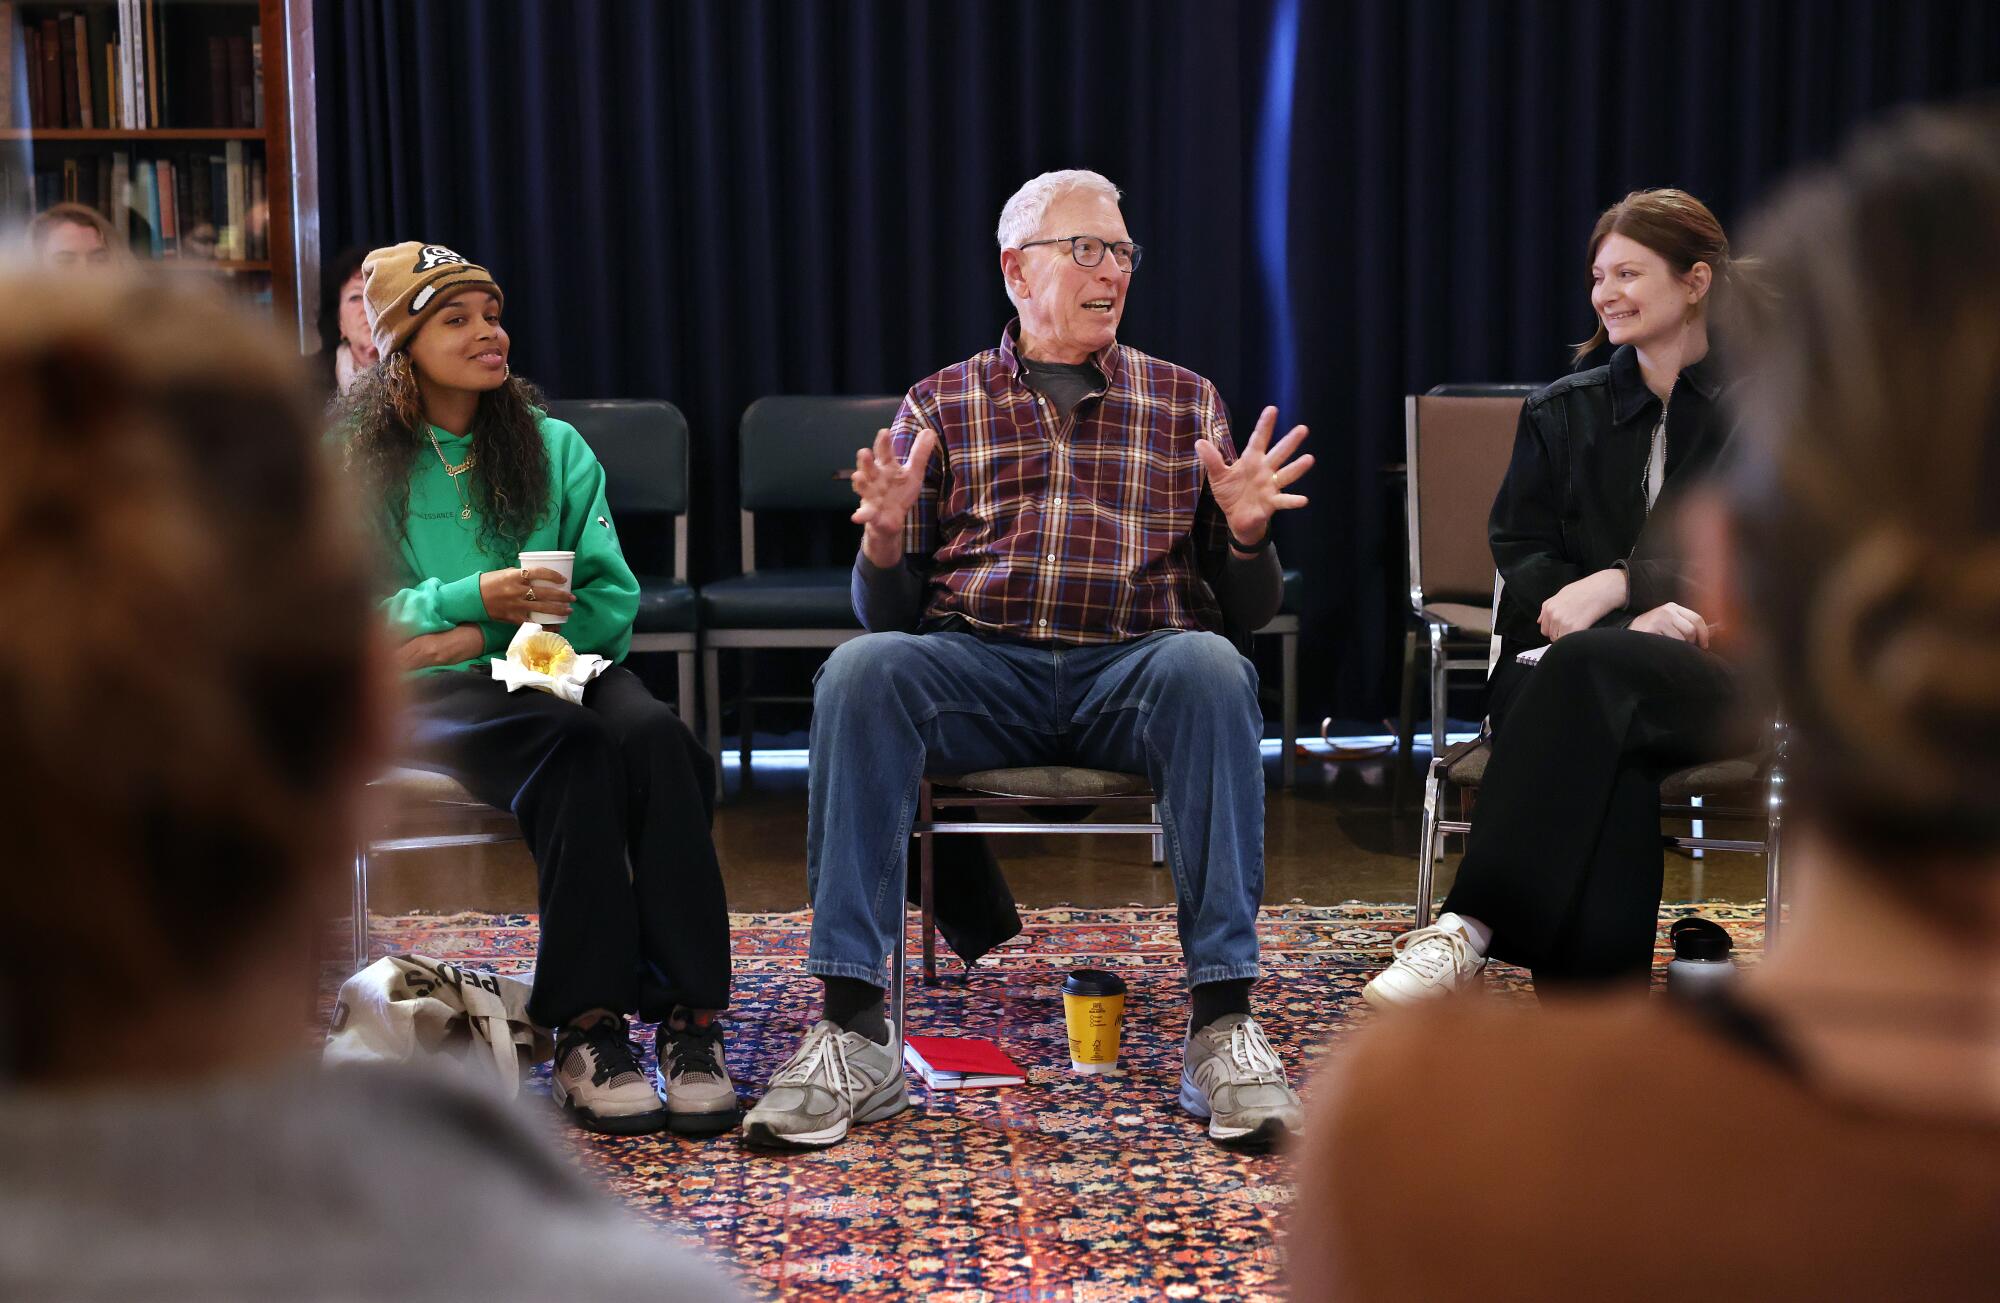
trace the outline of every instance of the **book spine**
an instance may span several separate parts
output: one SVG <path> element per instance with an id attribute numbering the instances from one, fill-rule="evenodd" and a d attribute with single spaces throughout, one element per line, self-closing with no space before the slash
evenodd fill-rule
<path id="1" fill-rule="evenodd" d="M 252 126 L 261 131 L 265 126 L 265 104 L 263 58 L 261 27 L 253 28 L 249 38 L 252 75 Z"/>
<path id="2" fill-rule="evenodd" d="M 247 258 L 246 215 L 248 198 L 244 159 L 243 142 L 232 140 L 225 143 L 230 259 L 239 261 Z"/>
<path id="3" fill-rule="evenodd" d="M 131 185 L 129 156 L 121 149 L 111 154 L 111 167 L 112 171 L 110 197 L 112 222 L 121 240 L 129 245 L 131 230 Z"/>
<path id="4" fill-rule="evenodd" d="M 61 167 L 61 197 L 64 202 L 74 203 L 78 201 L 78 164 L 75 158 L 63 160 Z"/>
<path id="5" fill-rule="evenodd" d="M 154 162 L 156 189 L 159 200 L 160 219 L 158 223 L 160 255 L 165 258 L 179 258 L 179 221 L 172 164 L 168 159 L 162 158 Z"/>
<path id="6" fill-rule="evenodd" d="M 161 110 L 161 81 L 159 69 L 157 30 L 157 0 L 144 0 L 144 41 L 146 53 L 147 125 L 155 129 L 164 125 Z"/>
<path id="7" fill-rule="evenodd" d="M 242 36 L 232 36 L 227 39 L 228 62 L 228 87 L 230 95 L 232 118 L 230 126 L 240 128 L 250 127 L 255 119 L 252 104 L 252 78 L 248 40 Z"/>
<path id="8" fill-rule="evenodd" d="M 98 125 L 94 109 L 94 94 L 91 73 L 91 61 L 86 22 L 82 15 L 73 15 L 76 74 L 80 125 L 86 128 L 93 128 Z"/>
<path id="9" fill-rule="evenodd" d="M 105 123 L 115 129 L 122 128 L 123 124 L 118 115 L 119 103 L 117 96 L 117 55 L 115 42 L 108 40 L 103 43 L 104 59 L 103 73 Z"/>
<path id="10" fill-rule="evenodd" d="M 112 217 L 112 161 L 109 154 L 99 153 L 96 160 L 96 191 L 99 210 L 109 221 Z"/>
<path id="11" fill-rule="evenodd" d="M 78 78 L 79 57 L 73 15 L 63 14 L 54 20 L 57 32 L 62 92 L 62 108 L 61 125 L 68 128 L 83 126 Z"/>
<path id="12" fill-rule="evenodd" d="M 250 225 L 248 256 L 253 260 L 265 260 L 269 257 L 268 240 L 268 208 L 266 207 L 264 220 Z M 267 179 L 265 165 L 261 159 L 253 159 L 248 166 L 248 191 L 250 202 L 254 205 L 265 199 Z"/>
<path id="13" fill-rule="evenodd" d="M 15 107 L 14 103 L 16 87 L 13 67 L 15 45 L 13 0 L 0 0 L 0 129 L 11 128 L 16 125 Z"/>
<path id="14" fill-rule="evenodd" d="M 155 169 L 143 159 L 137 162 L 138 182 L 147 232 L 148 247 L 153 258 L 160 258 L 163 252 L 163 245 L 160 233 L 160 216 Z"/>
<path id="15" fill-rule="evenodd" d="M 208 91 L 209 125 L 220 129 L 231 124 L 231 97 L 228 84 L 228 58 L 226 37 L 210 35 L 207 39 L 208 65 Z"/>
<path id="16" fill-rule="evenodd" d="M 91 103 L 95 124 L 101 128 L 113 128 L 117 126 L 113 113 L 113 81 L 109 73 L 110 11 L 100 5 L 90 9 L 85 20 L 85 41 L 89 54 L 87 61 L 92 89 Z"/>
<path id="17" fill-rule="evenodd" d="M 42 21 L 40 29 L 40 59 L 42 102 L 42 120 L 35 125 L 48 129 L 60 128 L 64 123 L 64 90 L 61 55 L 61 39 L 59 25 L 53 17 Z"/>

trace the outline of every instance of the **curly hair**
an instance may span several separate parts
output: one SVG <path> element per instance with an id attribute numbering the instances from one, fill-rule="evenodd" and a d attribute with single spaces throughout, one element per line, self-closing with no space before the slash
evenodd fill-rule
<path id="1" fill-rule="evenodd" d="M 406 529 L 410 480 L 418 460 L 431 452 L 421 394 L 408 350 L 401 350 L 358 375 L 349 393 L 335 399 L 329 414 L 344 444 L 344 462 L 376 516 L 384 538 L 400 539 Z M 538 422 L 547 401 L 530 381 L 512 376 L 495 389 L 480 395 L 470 431 L 476 461 L 469 478 L 480 521 L 480 540 L 496 552 L 514 551 L 529 537 L 549 508 L 552 472 Z"/>

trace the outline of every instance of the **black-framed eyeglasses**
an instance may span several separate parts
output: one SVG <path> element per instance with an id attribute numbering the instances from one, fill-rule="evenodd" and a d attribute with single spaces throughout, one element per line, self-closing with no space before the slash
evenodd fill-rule
<path id="1" fill-rule="evenodd" d="M 1088 235 L 1071 235 L 1027 242 L 1017 247 L 1023 249 L 1044 245 L 1068 243 L 1073 260 L 1080 266 L 1090 268 L 1100 265 L 1108 250 L 1118 268 L 1128 273 L 1135 271 L 1141 260 L 1143 247 L 1130 241 L 1108 242 L 1100 237 Z"/>

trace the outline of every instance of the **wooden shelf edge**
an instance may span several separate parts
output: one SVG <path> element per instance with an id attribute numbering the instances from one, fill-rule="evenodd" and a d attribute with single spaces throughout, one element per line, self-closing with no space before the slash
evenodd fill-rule
<path id="1" fill-rule="evenodd" d="M 188 128 L 165 128 L 130 131 L 113 129 L 83 128 L 39 129 L 31 128 L 0 128 L 0 140 L 37 142 L 146 141 L 246 140 L 264 141 L 268 133 L 260 129 Z"/>

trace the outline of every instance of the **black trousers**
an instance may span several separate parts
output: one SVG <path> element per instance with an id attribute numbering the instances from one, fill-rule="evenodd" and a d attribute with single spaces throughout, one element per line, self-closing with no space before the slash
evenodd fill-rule
<path id="1" fill-rule="evenodd" d="M 1650 969 L 1665 867 L 1660 839 L 1660 780 L 1675 770 L 1753 747 L 1754 730 L 1746 727 L 1736 673 L 1725 661 L 1687 642 L 1621 629 L 1580 630 L 1556 642 L 1533 669 L 1506 661 L 1494 677 L 1492 750 L 1473 816 L 1469 845 L 1444 909 L 1479 919 L 1493 929 L 1492 957 L 1532 969 L 1537 985 L 1646 976 Z"/>
<path id="2" fill-rule="evenodd" d="M 581 707 L 532 689 L 511 693 L 484 672 L 451 672 L 417 678 L 411 683 L 414 763 L 449 774 L 481 800 L 514 813 L 538 867 L 541 930 L 529 1014 L 539 1024 L 556 1029 L 588 1010 L 636 1011 L 648 1022 L 663 1019 L 677 1004 L 705 1010 L 727 1007 L 730 975 L 729 928 L 724 888 L 711 834 L 715 784 L 714 763 L 683 722 L 627 669 L 616 665 L 589 684 Z"/>

